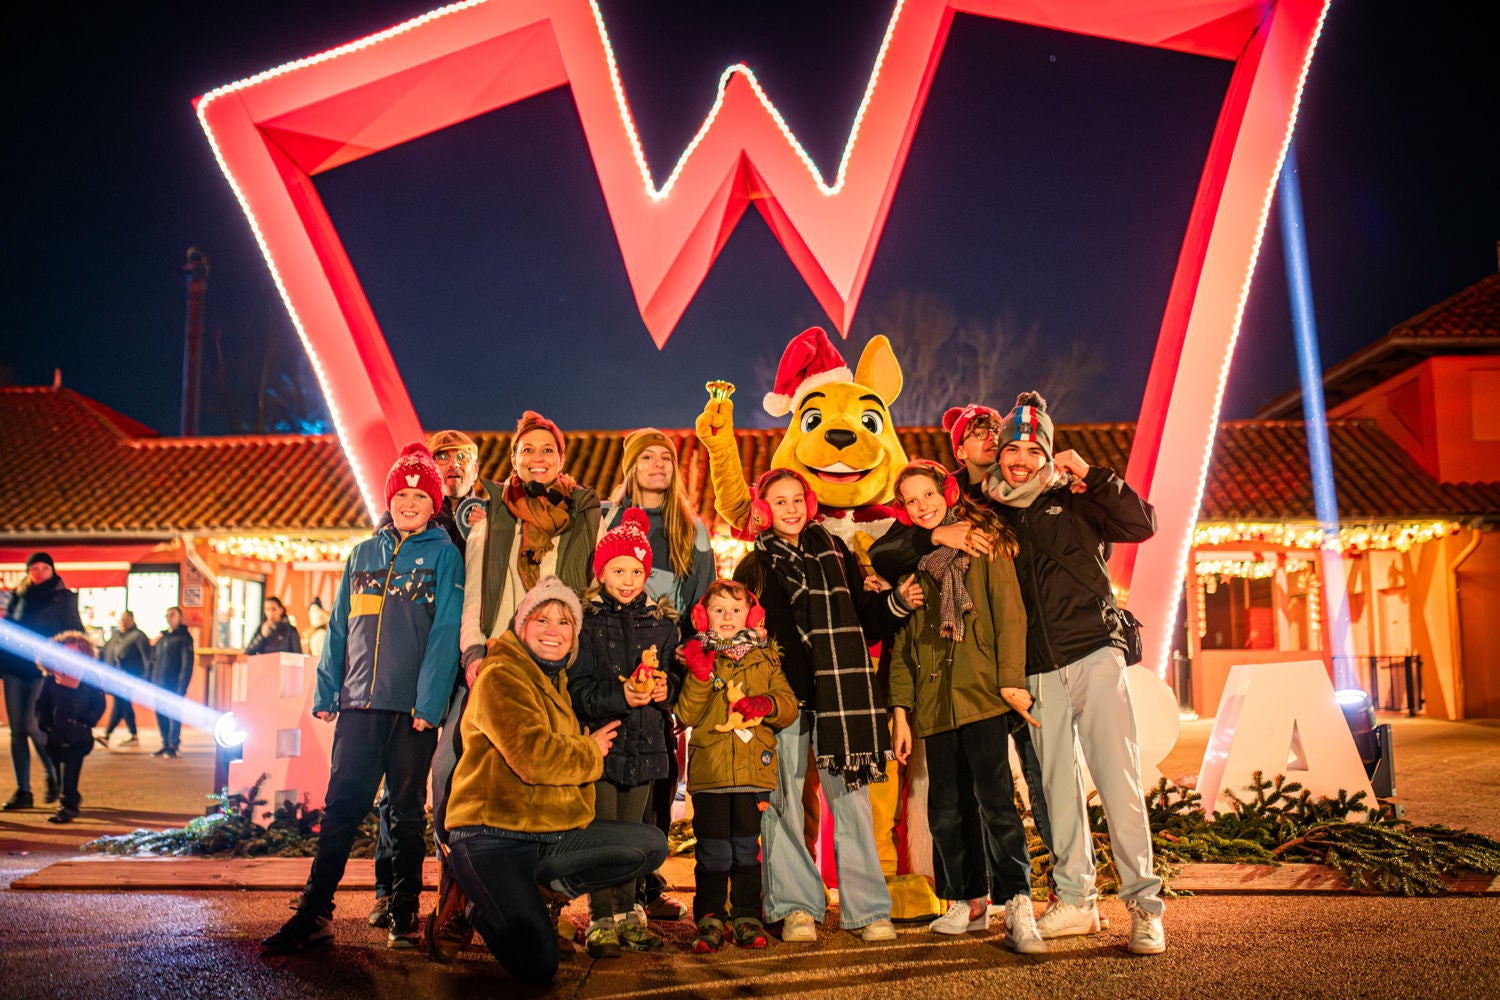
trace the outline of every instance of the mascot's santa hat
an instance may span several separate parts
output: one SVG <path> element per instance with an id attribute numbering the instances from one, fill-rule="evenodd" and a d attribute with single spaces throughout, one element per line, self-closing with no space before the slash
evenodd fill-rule
<path id="1" fill-rule="evenodd" d="M 763 407 L 772 417 L 781 417 L 791 412 L 798 400 L 808 392 L 821 385 L 853 381 L 853 374 L 823 328 L 811 327 L 799 334 L 788 344 L 779 363 L 773 390 L 764 396 Z"/>

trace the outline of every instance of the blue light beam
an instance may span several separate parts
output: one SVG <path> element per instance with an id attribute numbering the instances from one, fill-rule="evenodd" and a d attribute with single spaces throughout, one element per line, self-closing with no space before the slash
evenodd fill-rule
<path id="1" fill-rule="evenodd" d="M 1294 144 L 1289 144 L 1278 181 L 1277 200 L 1281 224 L 1287 281 L 1300 379 L 1315 510 L 1322 538 L 1320 564 L 1328 626 L 1328 642 L 1337 688 L 1358 688 L 1352 656 L 1354 650 L 1342 558 L 1338 542 L 1340 524 L 1327 425 L 1317 333 Z"/>
<path id="2" fill-rule="evenodd" d="M 25 659 L 36 662 L 49 670 L 74 677 L 117 697 L 122 697 L 195 728 L 218 736 L 238 733 L 241 743 L 244 737 L 232 721 L 232 713 L 222 713 L 157 686 L 63 645 L 42 637 L 9 621 L 0 620 L 0 648 Z"/>

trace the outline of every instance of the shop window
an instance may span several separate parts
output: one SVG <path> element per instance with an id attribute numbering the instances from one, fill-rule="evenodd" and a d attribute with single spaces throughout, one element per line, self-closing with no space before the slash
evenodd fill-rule
<path id="1" fill-rule="evenodd" d="M 261 622 L 264 588 L 264 581 L 224 575 L 219 578 L 216 594 L 214 644 L 217 649 L 241 650 L 247 646 Z"/>
<path id="2" fill-rule="evenodd" d="M 1231 577 L 1204 583 L 1202 649 L 1276 649 L 1274 598 L 1272 580 Z"/>
<path id="3" fill-rule="evenodd" d="M 121 613 L 127 610 L 127 588 L 119 586 L 107 587 L 78 587 L 80 617 L 91 638 L 97 645 L 107 640 L 117 626 Z M 138 620 L 138 626 L 147 632 L 149 637 L 157 634 Z"/>
<path id="4" fill-rule="evenodd" d="M 179 605 L 179 574 L 176 568 L 162 568 L 145 567 L 131 570 L 127 578 L 126 595 L 126 605 L 132 612 L 140 629 L 152 638 L 167 629 L 166 613 L 169 608 Z"/>

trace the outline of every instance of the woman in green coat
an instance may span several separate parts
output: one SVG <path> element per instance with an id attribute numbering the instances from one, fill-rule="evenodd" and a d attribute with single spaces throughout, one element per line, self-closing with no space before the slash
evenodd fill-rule
<path id="1" fill-rule="evenodd" d="M 993 512 L 972 503 L 946 468 L 920 460 L 905 467 L 894 484 L 899 518 L 928 529 L 963 520 L 999 539 L 991 558 L 972 557 L 963 550 L 940 546 L 920 560 L 917 574 L 926 598 L 896 642 L 889 683 L 895 756 L 905 764 L 915 736 L 924 738 L 930 782 L 927 806 L 938 895 L 952 901 L 949 911 L 930 925 L 935 933 L 958 934 L 988 928 L 990 899 L 1005 906 L 1006 946 L 1023 953 L 1045 952 L 1046 946 L 1037 933 L 1030 896 L 1030 862 L 1023 823 L 1015 805 L 1007 735 L 1011 724 L 1036 724 L 1029 714 L 1031 699 L 1025 685 L 1025 613 L 1012 558 L 1017 550 L 1014 536 Z"/>

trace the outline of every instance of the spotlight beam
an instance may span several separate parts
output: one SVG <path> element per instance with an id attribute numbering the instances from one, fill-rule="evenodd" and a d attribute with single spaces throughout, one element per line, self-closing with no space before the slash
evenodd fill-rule
<path id="1" fill-rule="evenodd" d="M 67 647 L 40 636 L 9 621 L 0 620 L 0 649 L 35 662 L 54 672 L 69 675 L 117 697 L 122 697 L 212 735 L 223 713 L 183 697 Z"/>

